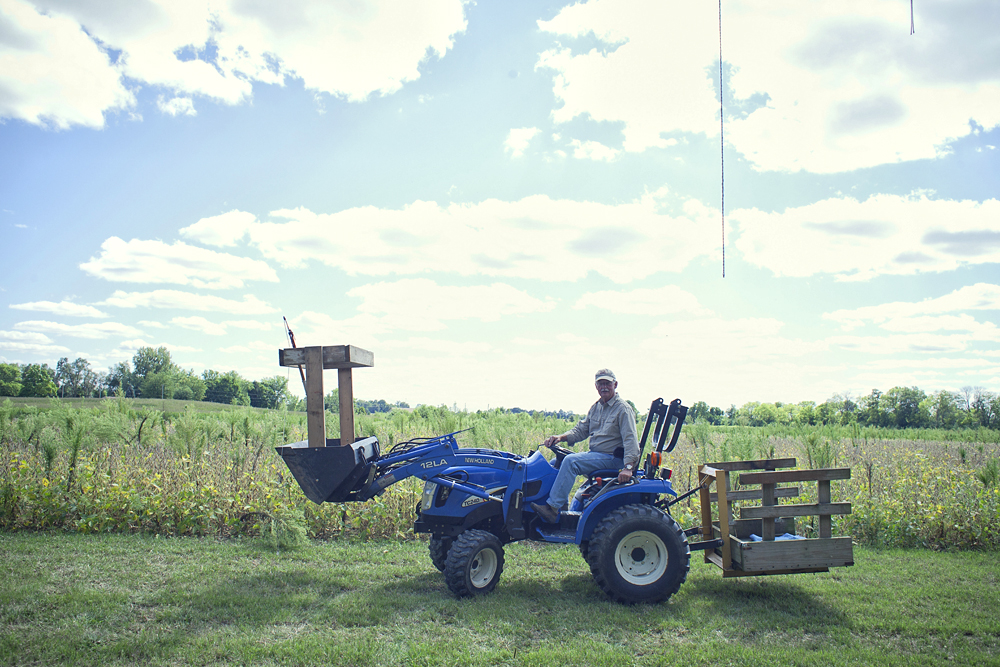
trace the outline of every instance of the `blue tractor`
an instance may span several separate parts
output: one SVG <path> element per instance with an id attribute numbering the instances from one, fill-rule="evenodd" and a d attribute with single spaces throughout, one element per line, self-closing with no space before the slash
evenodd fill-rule
<path id="1" fill-rule="evenodd" d="M 448 587 L 458 597 L 485 595 L 496 587 L 504 567 L 504 544 L 521 540 L 577 544 L 598 586 L 614 600 L 625 603 L 662 602 L 678 590 L 688 574 L 691 550 L 720 547 L 720 539 L 689 544 L 687 538 L 700 530 L 683 531 L 670 514 L 671 505 L 699 490 L 695 489 L 679 497 L 672 487 L 669 469 L 661 468 L 662 455 L 675 447 L 688 409 L 677 399 L 668 404 L 657 398 L 651 405 L 639 444 L 642 467 L 626 485 L 617 482 L 618 470 L 596 471 L 580 486 L 568 510 L 561 512 L 558 524 L 546 523 L 532 511 L 530 503 L 546 500 L 556 476 L 558 466 L 570 451 L 558 446 L 550 447 L 555 455 L 551 461 L 535 450 L 524 456 L 488 449 L 459 447 L 455 433 L 403 442 L 383 454 L 374 436 L 340 447 L 340 440 L 327 440 L 327 447 L 308 447 L 306 441 L 276 448 L 308 498 L 315 502 L 363 502 L 384 492 L 388 486 L 415 476 L 425 483 L 413 530 L 430 535 L 429 547 L 432 564 L 443 573 Z M 651 452 L 644 453 L 651 434 Z"/>

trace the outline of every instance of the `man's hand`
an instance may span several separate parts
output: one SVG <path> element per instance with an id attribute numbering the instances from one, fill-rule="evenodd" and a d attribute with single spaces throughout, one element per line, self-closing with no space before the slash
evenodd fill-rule
<path id="1" fill-rule="evenodd" d="M 561 435 L 557 436 L 551 436 L 544 441 L 543 446 L 549 447 L 551 448 L 554 444 L 565 441 L 565 438 Z"/>
<path id="2" fill-rule="evenodd" d="M 633 471 L 623 467 L 618 476 L 617 480 L 619 484 L 626 484 L 632 479 Z"/>

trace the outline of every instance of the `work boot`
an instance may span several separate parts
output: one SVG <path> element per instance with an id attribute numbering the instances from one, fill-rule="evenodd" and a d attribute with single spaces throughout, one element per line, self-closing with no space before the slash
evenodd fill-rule
<path id="1" fill-rule="evenodd" d="M 531 506 L 535 513 L 543 519 L 546 523 L 555 524 L 559 524 L 559 513 L 557 510 L 546 503 L 530 503 Z"/>

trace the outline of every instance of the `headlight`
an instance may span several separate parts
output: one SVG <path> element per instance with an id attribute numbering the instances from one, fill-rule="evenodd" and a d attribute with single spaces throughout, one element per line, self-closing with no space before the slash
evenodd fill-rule
<path id="1" fill-rule="evenodd" d="M 425 511 L 430 509 L 433 502 L 435 491 L 438 485 L 435 483 L 429 481 L 426 482 L 422 493 L 421 510 Z"/>

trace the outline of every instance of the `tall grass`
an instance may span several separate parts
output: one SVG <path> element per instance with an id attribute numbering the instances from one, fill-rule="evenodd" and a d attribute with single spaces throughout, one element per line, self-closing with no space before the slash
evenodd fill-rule
<path id="1" fill-rule="evenodd" d="M 0 528 L 10 530 L 56 528 L 86 533 L 109 532 L 231 536 L 244 534 L 292 535 L 292 526 L 301 525 L 310 537 L 327 538 L 345 534 L 365 536 L 410 536 L 413 511 L 422 490 L 418 480 L 406 480 L 366 503 L 316 505 L 307 501 L 273 448 L 306 438 L 305 415 L 242 408 L 219 412 L 160 412 L 121 398 L 78 407 L 53 399 L 48 405 L 16 408 L 8 401 L 0 405 Z M 443 408 L 423 407 L 410 411 L 356 415 L 356 428 L 360 436 L 376 435 L 385 448 L 406 439 L 468 429 L 461 437 L 462 445 L 526 453 L 548 435 L 568 429 L 568 422 L 525 413 L 513 414 L 497 410 L 484 413 L 453 413 Z M 339 436 L 339 418 L 328 412 L 328 436 Z"/>
<path id="2" fill-rule="evenodd" d="M 53 400 L 46 404 L 16 407 L 9 400 L 0 404 L 0 530 L 60 529 L 88 533 L 111 532 L 206 536 L 263 535 L 278 541 L 296 541 L 296 525 L 314 539 L 353 535 L 364 537 L 410 537 L 413 511 L 421 491 L 419 481 L 408 479 L 368 502 L 316 505 L 306 500 L 273 447 L 306 438 L 305 414 L 235 408 L 219 412 L 161 411 L 125 398 L 79 404 Z M 674 470 L 673 483 L 680 493 L 694 487 L 699 464 L 723 460 L 796 457 L 800 467 L 850 467 L 852 479 L 834 483 L 834 501 L 852 502 L 853 514 L 837 518 L 837 529 L 864 544 L 942 548 L 997 548 L 1000 544 L 1000 448 L 992 431 L 968 431 L 963 439 L 945 439 L 952 431 L 900 431 L 844 427 L 712 427 L 694 423 L 665 463 Z M 468 429 L 458 437 L 463 446 L 527 453 L 547 436 L 567 430 L 571 423 L 550 417 L 496 410 L 473 414 L 422 405 L 419 409 L 355 415 L 358 435 L 376 435 L 385 449 L 407 439 Z M 699 521 L 697 498 L 675 505 L 674 513 L 686 527 Z M 338 417 L 328 413 L 328 437 L 339 437 Z M 806 485 L 801 503 L 814 500 L 815 486 Z"/>

